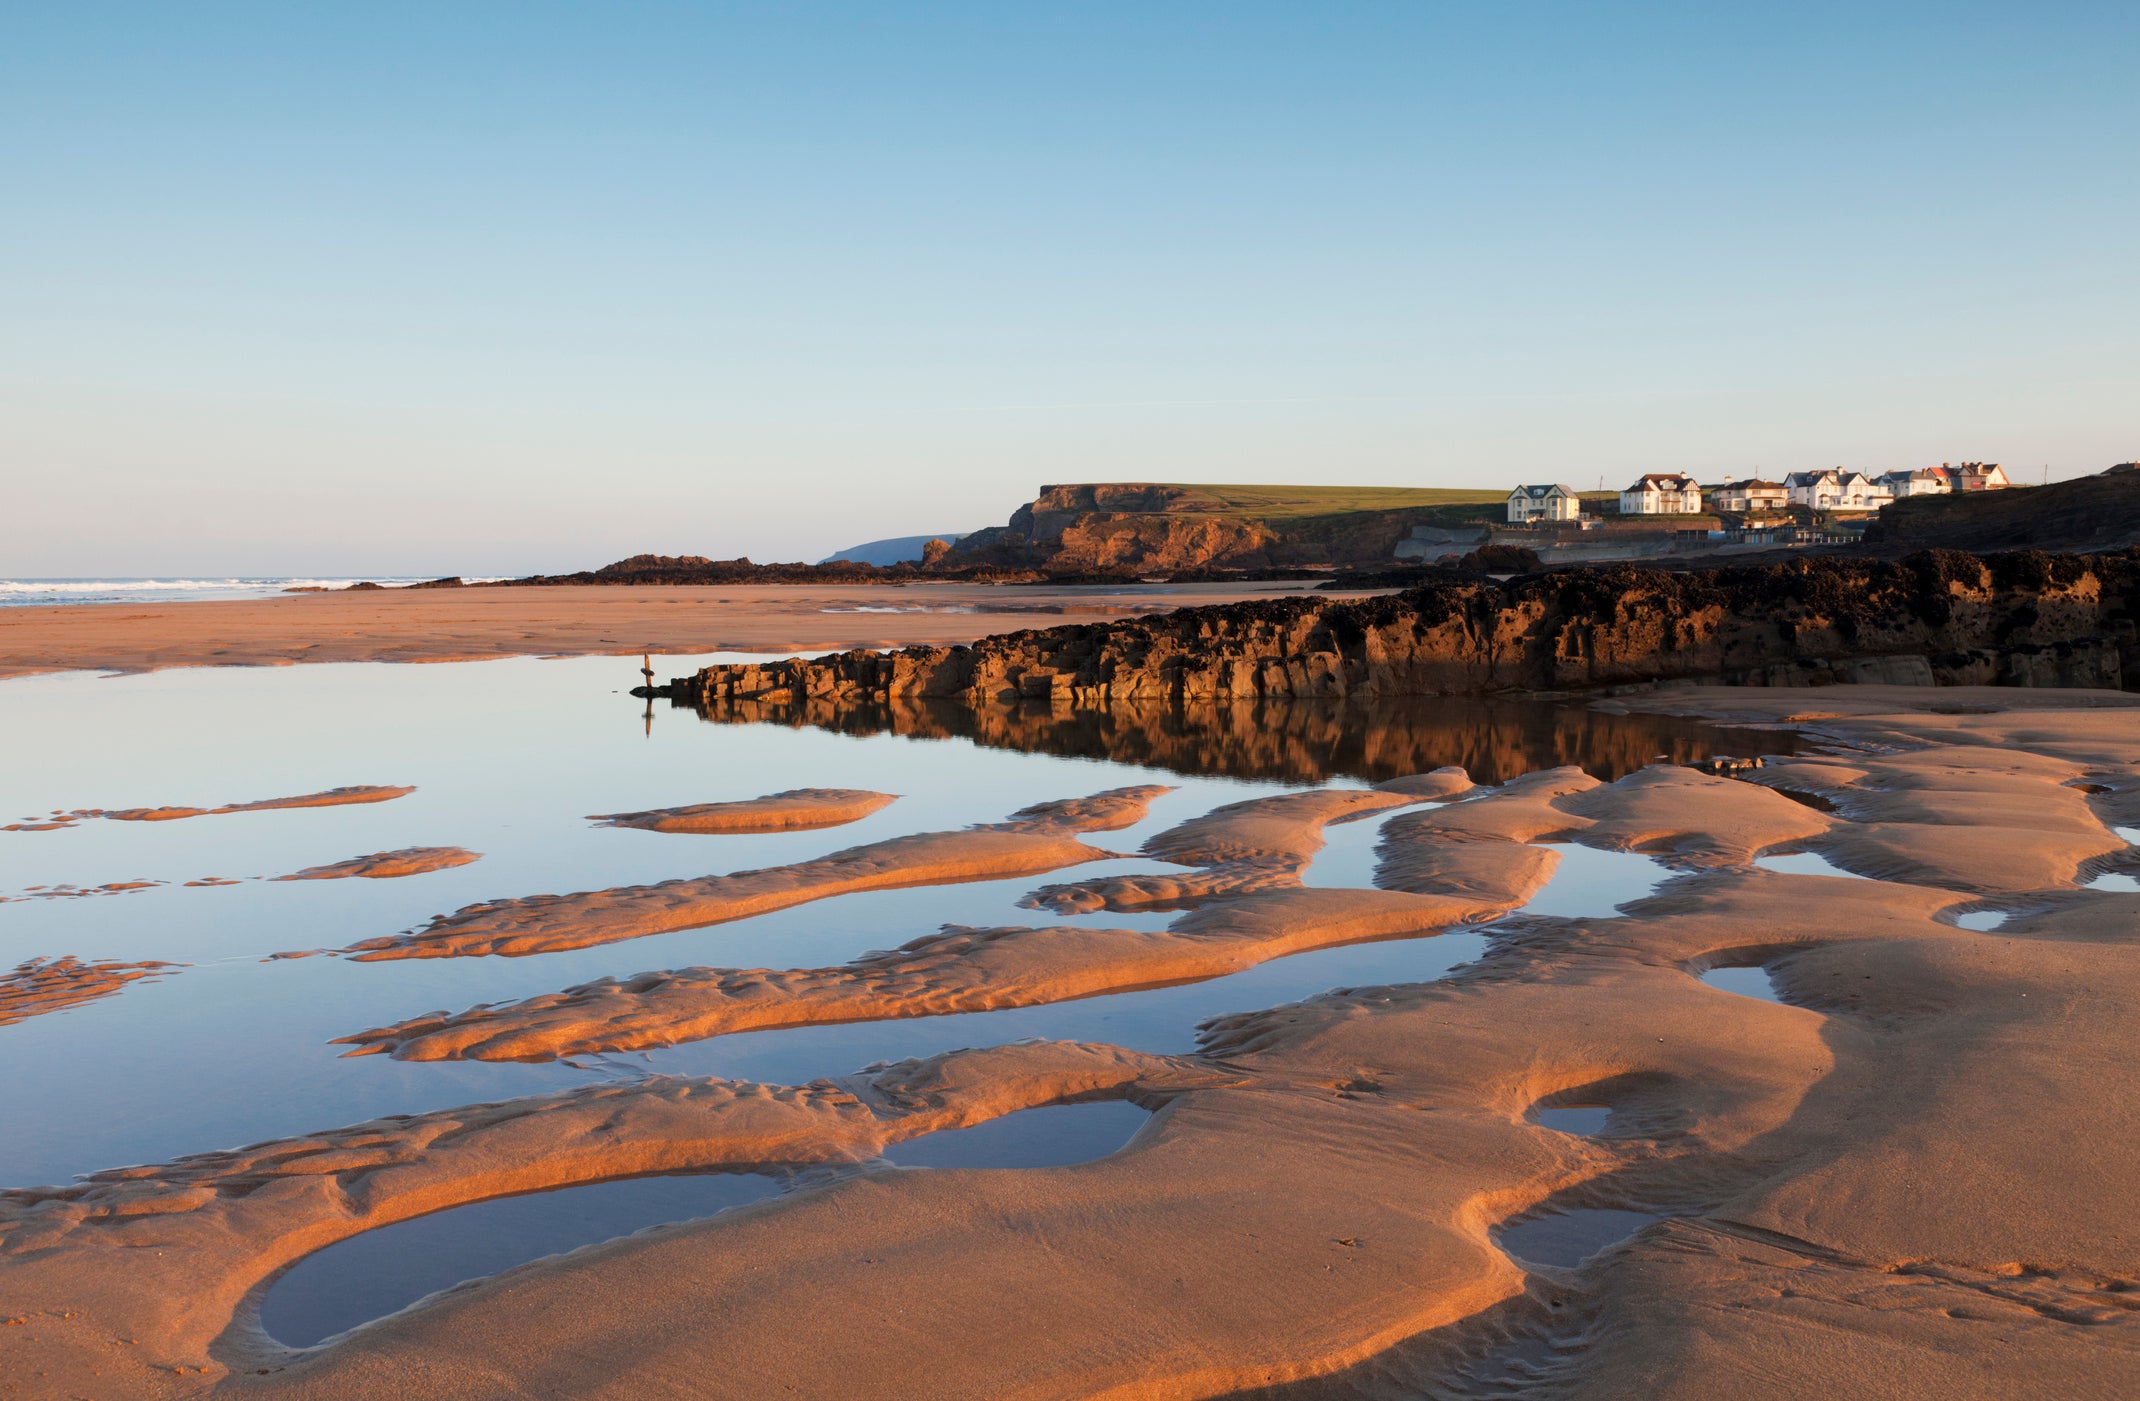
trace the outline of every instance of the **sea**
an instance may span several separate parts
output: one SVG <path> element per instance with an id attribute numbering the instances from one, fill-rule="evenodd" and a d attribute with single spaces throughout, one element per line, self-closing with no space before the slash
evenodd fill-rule
<path id="1" fill-rule="evenodd" d="M 341 589 L 360 581 L 359 576 L 337 577 L 267 576 L 169 576 L 159 577 L 29 577 L 0 579 L 0 607 L 14 606 L 131 603 L 159 603 L 201 599 L 238 599 L 267 597 L 298 589 Z M 413 584 L 436 576 L 369 575 L 360 577 L 387 586 Z"/>

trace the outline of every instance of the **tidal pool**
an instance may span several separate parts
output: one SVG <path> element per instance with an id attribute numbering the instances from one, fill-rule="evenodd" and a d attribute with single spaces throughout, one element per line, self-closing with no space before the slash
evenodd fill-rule
<path id="1" fill-rule="evenodd" d="M 779 1195 L 783 1184 L 763 1175 L 712 1173 L 627 1179 L 474 1203 L 382 1227 L 335 1243 L 299 1261 L 266 1288 L 259 1305 L 259 1322 L 268 1336 L 291 1347 L 305 1347 L 401 1309 L 433 1293 L 540 1258 L 665 1224 L 704 1217 Z"/>
<path id="2" fill-rule="evenodd" d="M 1543 1213 L 1501 1227 L 1493 1234 L 1497 1245 L 1514 1260 L 1527 1265 L 1572 1268 L 1624 1240 L 1663 1216 L 1657 1213 L 1605 1208 L 1583 1208 Z"/>
<path id="3" fill-rule="evenodd" d="M 1648 896 L 1675 873 L 1652 856 L 1636 852 L 1605 850 L 1568 843 L 1549 844 L 1561 857 L 1546 885 L 1523 907 L 1521 913 L 1569 918 L 1611 918 L 1618 914 L 1619 907 Z"/>
<path id="4" fill-rule="evenodd" d="M 533 1064 L 342 1059 L 332 1038 L 420 1013 L 542 994 L 593 978 L 692 965 L 787 968 L 831 965 L 956 925 L 1078 924 L 1163 930 L 1173 913 L 1057 916 L 1016 903 L 1041 883 L 1170 869 L 1136 854 L 1145 837 L 1216 805 L 1315 783 L 1353 784 L 1456 761 L 1487 780 L 1571 762 L 1611 778 L 1659 755 L 1746 751 L 1747 734 L 1542 705 L 1287 706 L 1107 719 L 1029 716 L 1031 728 L 964 732 L 955 724 L 706 723 L 695 712 L 635 703 L 636 656 L 450 664 L 201 669 L 112 677 L 70 673 L 0 682 L 0 781 L 9 820 L 74 809 L 224 804 L 360 784 L 415 785 L 411 795 L 371 805 L 248 812 L 160 823 L 88 820 L 58 831 L 0 833 L 0 898 L 62 885 L 150 884 L 122 893 L 0 902 L 0 967 L 56 956 L 181 964 L 94 1001 L 1 1027 L 0 1185 L 26 1185 L 364 1121 L 656 1073 L 707 1074 L 791 1084 L 901 1058 L 1035 1037 L 1095 1040 L 1158 1053 L 1194 1053 L 1201 1021 L 1326 992 L 1430 981 L 1481 954 L 1476 930 L 1322 949 L 1211 980 L 1013 1010 L 735 1035 L 641 1054 Z M 539 956 L 355 962 L 326 952 L 486 899 L 588 890 L 784 864 L 892 836 L 996 822 L 1030 802 L 1155 781 L 1176 786 L 1135 827 L 1086 837 L 1105 859 L 1043 876 L 846 895 L 726 924 Z M 265 1296 L 267 1329 L 287 1343 L 312 1342 L 462 1280 L 662 1221 L 700 1217 L 777 1191 L 770 1178 L 715 1174 L 604 1183 L 465 1206 L 347 1240 L 297 1264 Z M 1144 1111 L 1109 1103 L 1042 1109 L 900 1145 L 891 1164 L 1025 1170 L 1105 1156 L 1133 1135 Z M 743 798 L 795 787 L 867 788 L 900 798 L 848 827 L 747 835 L 678 835 L 594 826 L 586 815 Z M 1648 857 L 1571 847 L 1531 912 L 1605 916 L 1670 873 Z M 382 850 L 463 846 L 479 861 L 400 879 L 278 882 L 269 878 Z M 1313 884 L 1368 884 L 1379 819 L 1332 827 Z M 719 658 L 666 658 L 664 675 Z"/>
<path id="5" fill-rule="evenodd" d="M 1701 981 L 1711 987 L 1737 995 L 1776 1003 L 1781 1001 L 1772 976 L 1766 968 L 1759 966 L 1714 967 L 1701 973 Z"/>
<path id="6" fill-rule="evenodd" d="M 1835 864 L 1825 856 L 1814 852 L 1798 852 L 1789 854 L 1758 857 L 1755 863 L 1760 868 L 1785 874 L 1826 876 L 1854 879 L 1867 879 Z"/>

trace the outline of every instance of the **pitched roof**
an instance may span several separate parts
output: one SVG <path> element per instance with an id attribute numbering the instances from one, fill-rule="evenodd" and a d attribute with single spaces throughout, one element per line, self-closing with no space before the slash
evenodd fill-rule
<path id="1" fill-rule="evenodd" d="M 1556 492 L 1571 497 L 1576 495 L 1568 486 L 1557 484 L 1522 485 L 1511 491 L 1510 496 L 1521 494 L 1532 499 L 1544 499 Z"/>
<path id="2" fill-rule="evenodd" d="M 1640 491 L 1653 486 L 1667 490 L 1681 491 L 1697 487 L 1692 478 L 1680 473 L 1646 473 L 1628 490 Z"/>

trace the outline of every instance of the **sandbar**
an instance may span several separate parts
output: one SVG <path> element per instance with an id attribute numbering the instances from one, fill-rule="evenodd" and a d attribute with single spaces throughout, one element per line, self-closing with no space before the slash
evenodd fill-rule
<path id="1" fill-rule="evenodd" d="M 896 801 L 896 796 L 863 790 L 811 788 L 779 792 L 752 799 L 715 802 L 633 812 L 590 815 L 589 819 L 601 825 L 673 833 L 714 834 L 739 834 L 822 828 L 852 823 Z"/>
<path id="2" fill-rule="evenodd" d="M 113 995 L 129 983 L 178 966 L 167 962 L 84 961 L 71 955 L 56 958 L 28 960 L 0 977 L 0 1027 L 36 1016 L 60 1011 Z"/>
<path id="3" fill-rule="evenodd" d="M 171 603 L 17 607 L 0 610 L 0 678 L 66 670 L 148 671 L 171 667 L 367 661 L 416 662 L 479 660 L 522 655 L 562 656 L 814 651 L 966 641 L 1032 623 L 1035 611 L 1050 622 L 1101 621 L 1169 607 L 1298 594 L 1314 587 L 1312 582 L 1114 586 L 995 586 L 979 584 L 487 587 L 318 593 L 253 600 L 202 600 Z M 619 679 L 637 685 L 636 668 L 620 667 Z"/>
<path id="4" fill-rule="evenodd" d="M 315 880 L 350 878 L 388 879 L 404 877 L 467 865 L 481 858 L 480 854 L 458 847 L 418 847 L 373 853 L 339 862 L 308 868 L 275 879 L 279 881 Z"/>
<path id="5" fill-rule="evenodd" d="M 108 820 L 143 822 L 158 822 L 206 816 L 277 810 L 369 804 L 397 799 L 415 791 L 413 786 L 349 785 L 309 794 L 226 804 L 210 808 L 179 806 L 119 809 L 80 809 L 68 814 L 73 819 L 101 818 Z"/>
<path id="6" fill-rule="evenodd" d="M 1127 825 L 1169 787 L 1139 786 L 1081 799 L 1026 808 L 1009 821 L 954 832 L 914 834 L 859 846 L 791 865 L 593 891 L 513 897 L 470 905 L 412 931 L 358 942 L 345 951 L 362 961 L 493 955 L 515 957 L 578 948 L 720 923 L 853 892 L 1031 875 L 1106 858 L 1111 854 L 1076 839 L 1075 832 Z"/>

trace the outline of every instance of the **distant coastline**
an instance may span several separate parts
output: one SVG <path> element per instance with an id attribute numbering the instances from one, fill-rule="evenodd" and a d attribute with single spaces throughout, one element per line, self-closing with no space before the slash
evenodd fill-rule
<path id="1" fill-rule="evenodd" d="M 420 582 L 423 576 L 349 576 L 345 577 L 167 575 L 136 577 L 102 576 L 68 577 L 29 577 L 0 579 L 0 607 L 170 602 L 215 599 L 244 599 L 270 597 L 296 589 L 343 589 L 367 577 L 392 586 Z"/>

